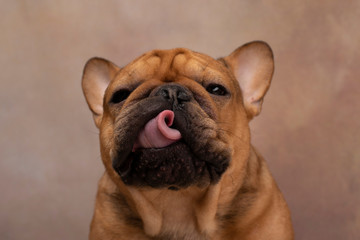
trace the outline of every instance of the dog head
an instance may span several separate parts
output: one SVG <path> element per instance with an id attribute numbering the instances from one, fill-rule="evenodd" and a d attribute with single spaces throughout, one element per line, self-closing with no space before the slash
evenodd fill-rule
<path id="1" fill-rule="evenodd" d="M 206 55 L 181 48 L 169 50 L 153 50 L 141 56 L 123 68 L 118 67 L 105 59 L 93 58 L 88 61 L 85 67 L 82 82 L 83 91 L 97 126 L 100 130 L 100 142 L 102 159 L 108 173 L 115 182 L 131 186 L 175 189 L 187 187 L 191 185 L 204 186 L 217 183 L 225 172 L 238 167 L 240 161 L 245 161 L 250 151 L 250 138 L 248 121 L 260 113 L 263 98 L 270 84 L 274 68 L 272 51 L 265 42 L 251 42 L 237 49 L 227 57 L 216 60 Z"/>

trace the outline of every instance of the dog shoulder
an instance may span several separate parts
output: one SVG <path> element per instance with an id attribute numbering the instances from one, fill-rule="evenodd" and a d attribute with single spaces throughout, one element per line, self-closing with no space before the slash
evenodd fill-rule
<path id="1" fill-rule="evenodd" d="M 115 184 L 110 180 L 109 176 L 105 173 L 99 182 L 95 210 L 91 225 L 90 240 L 105 239 L 128 239 L 128 236 L 134 236 L 134 239 L 145 240 L 150 239 L 142 232 L 143 225 L 141 220 L 135 213 L 130 210 L 129 204 L 124 195 L 120 192 Z"/>

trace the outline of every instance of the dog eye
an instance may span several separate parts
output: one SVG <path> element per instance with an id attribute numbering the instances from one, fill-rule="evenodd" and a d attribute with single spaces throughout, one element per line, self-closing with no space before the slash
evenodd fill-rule
<path id="1" fill-rule="evenodd" d="M 117 91 L 113 94 L 113 95 L 110 101 L 111 103 L 116 104 L 121 102 L 125 100 L 131 93 L 132 92 L 126 89 L 122 89 Z"/>
<path id="2" fill-rule="evenodd" d="M 223 96 L 224 96 L 228 94 L 228 92 L 222 85 L 216 84 L 209 84 L 211 85 L 207 86 L 206 90 L 210 93 L 214 95 Z"/>

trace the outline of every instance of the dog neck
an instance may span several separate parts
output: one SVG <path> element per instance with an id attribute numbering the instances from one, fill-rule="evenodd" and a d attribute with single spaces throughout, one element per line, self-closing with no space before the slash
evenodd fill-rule
<path id="1" fill-rule="evenodd" d="M 206 188 L 190 187 L 176 191 L 165 189 L 137 188 L 114 183 L 110 176 L 106 172 L 100 182 L 98 196 L 102 201 L 97 201 L 97 211 L 95 215 L 108 214 L 107 218 L 94 217 L 93 223 L 99 219 L 109 219 L 102 224 L 114 231 L 114 237 L 117 231 L 140 234 L 139 228 L 143 229 L 144 233 L 139 239 L 147 239 L 146 236 L 157 237 L 157 239 L 208 239 L 225 234 L 219 225 L 219 219 L 229 219 L 233 216 L 242 216 L 237 228 L 245 229 L 252 224 L 253 220 L 265 212 L 268 207 L 260 203 L 272 201 L 263 198 L 270 198 L 269 189 L 276 187 L 270 179 L 270 175 L 262 165 L 265 164 L 257 155 L 255 150 L 251 148 L 250 155 L 246 161 L 233 161 L 245 165 L 245 171 L 233 171 L 234 167 L 230 165 L 230 168 L 218 184 L 210 185 Z M 126 221 L 132 230 L 120 228 Z M 228 205 L 236 205 L 235 209 L 228 209 Z M 235 175 L 239 176 L 237 181 L 233 180 Z M 261 199 L 255 196 L 262 196 Z"/>
<path id="2" fill-rule="evenodd" d="M 202 235 L 209 235 L 215 230 L 216 226 L 215 221 L 217 205 L 220 191 L 220 185 L 211 185 L 203 190 L 197 187 L 191 187 L 175 191 L 164 189 L 145 189 L 129 188 L 129 191 L 135 205 L 136 209 L 143 221 L 145 233 L 151 236 L 158 235 L 162 233 L 174 233 L 178 232 L 192 234 L 196 232 Z"/>
<path id="3" fill-rule="evenodd" d="M 217 218 L 222 214 L 218 215 L 220 207 L 222 212 L 227 212 L 227 209 L 223 209 L 223 206 L 228 206 L 235 198 L 239 198 L 239 189 L 243 187 L 248 188 L 258 185 L 258 179 L 255 173 L 249 179 L 248 172 L 255 172 L 260 169 L 259 162 L 255 149 L 251 148 L 249 154 L 244 155 L 245 161 L 242 159 L 236 159 L 237 164 L 244 164 L 240 169 L 248 169 L 245 171 L 239 172 L 234 170 L 234 166 L 230 166 L 227 172 L 219 183 L 214 185 L 210 185 L 206 188 L 190 187 L 176 191 L 165 189 L 140 188 L 128 187 L 129 194 L 134 208 L 142 220 L 145 233 L 150 236 L 155 236 L 165 234 L 177 234 L 184 233 L 197 237 L 193 239 L 208 239 L 207 236 L 211 236 L 218 230 Z M 246 206 L 251 205 L 248 200 L 239 201 L 239 206 L 243 201 Z M 239 181 L 235 182 L 233 180 L 237 174 Z"/>

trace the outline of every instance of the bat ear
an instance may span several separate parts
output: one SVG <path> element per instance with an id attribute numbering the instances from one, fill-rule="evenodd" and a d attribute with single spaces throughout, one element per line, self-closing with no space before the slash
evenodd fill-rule
<path id="1" fill-rule="evenodd" d="M 249 119 L 251 119 L 260 113 L 263 99 L 270 85 L 274 70 L 274 62 L 273 53 L 270 47 L 267 43 L 260 41 L 255 41 L 246 44 L 238 48 L 228 56 L 224 58 L 225 61 L 232 71 L 239 84 L 242 91 L 245 108 Z"/>
<path id="2" fill-rule="evenodd" d="M 103 114 L 103 102 L 105 92 L 110 82 L 115 76 L 120 69 L 119 67 L 107 60 L 96 57 L 89 59 L 84 68 L 82 80 L 82 89 L 88 105 L 93 114 L 93 117 L 96 125 L 99 129 Z"/>

